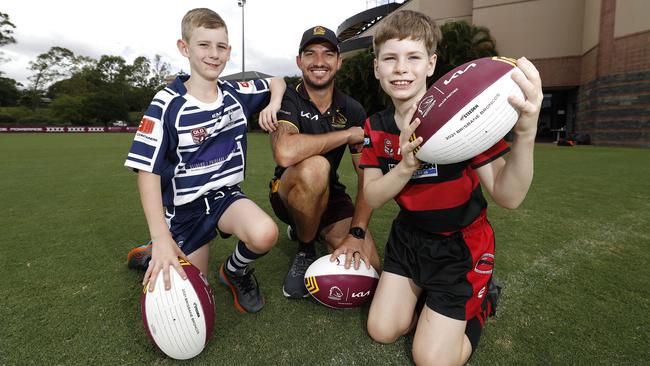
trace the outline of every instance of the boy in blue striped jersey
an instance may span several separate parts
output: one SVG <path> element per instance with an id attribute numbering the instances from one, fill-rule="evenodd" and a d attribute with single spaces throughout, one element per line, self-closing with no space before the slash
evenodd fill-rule
<path id="1" fill-rule="evenodd" d="M 260 124 L 274 123 L 286 85 L 281 78 L 234 83 L 218 80 L 231 54 L 226 24 L 216 12 L 203 7 L 187 12 L 182 21 L 182 38 L 177 41 L 178 50 L 189 60 L 191 76 L 180 76 L 170 85 L 156 94 L 139 127 L 124 165 L 138 172 L 138 186 L 143 207 L 152 240 L 151 244 L 134 249 L 129 254 L 129 267 L 147 268 L 142 284 L 150 283 L 149 290 L 154 292 L 156 279 L 162 272 L 166 290 L 170 288 L 169 272 L 171 265 L 184 278 L 187 278 L 177 258 L 187 259 L 204 273 L 208 273 L 209 244 L 217 235 L 217 230 L 223 238 L 233 234 L 240 239 L 235 250 L 220 268 L 218 274 L 219 280 L 232 290 L 236 309 L 242 312 L 257 312 L 264 306 L 264 299 L 249 264 L 267 253 L 276 244 L 278 231 L 274 221 L 242 192 L 239 185 L 244 180 L 247 124 L 253 113 L 260 111 Z"/>

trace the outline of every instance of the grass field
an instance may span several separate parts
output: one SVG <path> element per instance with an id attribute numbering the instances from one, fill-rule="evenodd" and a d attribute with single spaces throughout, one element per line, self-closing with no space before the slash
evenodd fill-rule
<path id="1" fill-rule="evenodd" d="M 149 238 L 137 193 L 135 175 L 121 166 L 132 140 L 129 134 L 68 135 L 16 134 L 0 136 L 0 259 L 0 365 L 92 364 L 97 365 L 165 365 L 177 363 L 156 352 L 145 336 L 139 310 L 141 273 L 127 270 L 124 256 L 133 245 Z M 534 183 L 524 204 L 517 211 L 507 211 L 492 205 L 489 214 L 497 235 L 497 277 L 507 285 L 499 305 L 499 315 L 489 322 L 471 365 L 640 365 L 650 363 L 650 150 L 581 146 L 572 148 L 537 145 Z M 266 294 L 267 306 L 256 315 L 239 314 L 233 309 L 231 295 L 211 276 L 216 305 L 215 333 L 203 353 L 186 365 L 410 365 L 408 342 L 403 339 L 392 345 L 374 344 L 364 331 L 368 308 L 346 311 L 331 310 L 310 300 L 290 301 L 283 298 L 280 287 L 296 246 L 282 235 L 275 249 L 256 265 L 256 272 Z M 250 134 L 245 192 L 268 212 L 267 187 L 273 168 L 267 136 Z M 383 246 L 396 206 L 391 203 L 374 214 L 371 227 L 383 255 Z M 213 269 L 233 250 L 235 240 L 216 240 L 211 251 Z M 342 178 L 354 192 L 354 174 L 345 161 Z"/>

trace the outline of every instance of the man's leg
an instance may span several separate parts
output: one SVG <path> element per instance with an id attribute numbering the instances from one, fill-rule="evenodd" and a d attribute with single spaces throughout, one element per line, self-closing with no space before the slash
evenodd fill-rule
<path id="1" fill-rule="evenodd" d="M 289 168 L 283 173 L 278 193 L 295 226 L 299 243 L 298 251 L 288 272 L 283 287 L 283 292 L 286 297 L 295 298 L 300 298 L 308 296 L 308 292 L 304 285 L 304 275 L 307 268 L 316 258 L 314 244 L 322 215 L 327 206 L 329 195 L 329 184 L 330 164 L 323 156 L 313 156 Z"/>

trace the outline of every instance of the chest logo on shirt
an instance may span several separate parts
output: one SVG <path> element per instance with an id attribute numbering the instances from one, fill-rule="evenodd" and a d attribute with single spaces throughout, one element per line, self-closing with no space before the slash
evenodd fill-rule
<path id="1" fill-rule="evenodd" d="M 145 118 L 143 118 L 140 123 L 139 127 L 138 128 L 138 132 L 141 132 L 145 134 L 151 134 L 153 131 L 155 125 L 155 121 Z"/>
<path id="2" fill-rule="evenodd" d="M 191 134 L 193 141 L 196 145 L 199 145 L 205 140 L 207 133 L 206 129 L 202 127 L 198 128 L 196 128 L 191 130 Z"/>
<path id="3" fill-rule="evenodd" d="M 313 115 L 312 117 L 311 113 L 302 111 L 300 111 L 300 116 L 307 119 L 317 121 L 319 117 L 317 116 L 319 115 Z"/>
<path id="4" fill-rule="evenodd" d="M 384 153 L 387 155 L 392 157 L 394 154 L 394 150 L 393 145 L 390 139 L 386 138 L 384 140 Z"/>
<path id="5" fill-rule="evenodd" d="M 333 117 L 331 125 L 334 129 L 345 129 L 345 128 L 347 124 L 347 118 L 337 110 Z"/>
<path id="6" fill-rule="evenodd" d="M 419 168 L 419 169 L 415 171 L 412 175 L 411 179 L 416 179 L 430 177 L 434 177 L 438 176 L 438 169 L 437 164 L 426 163 L 422 163 Z"/>

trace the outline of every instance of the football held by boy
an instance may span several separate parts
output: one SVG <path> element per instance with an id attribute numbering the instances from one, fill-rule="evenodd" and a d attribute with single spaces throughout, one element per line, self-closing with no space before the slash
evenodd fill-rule
<path id="1" fill-rule="evenodd" d="M 419 124 L 418 120 L 411 122 L 417 103 L 426 92 L 426 78 L 433 74 L 436 62 L 435 50 L 440 34 L 435 22 L 424 14 L 406 10 L 393 13 L 378 24 L 374 37 L 374 71 L 383 89 L 391 98 L 392 106 L 368 118 L 364 129 L 366 137 L 360 164 L 364 171 L 364 195 L 368 204 L 376 209 L 393 197 L 401 209 L 393 223 L 386 247 L 383 271 L 369 312 L 368 331 L 372 338 L 381 343 L 390 343 L 415 328 L 412 353 L 415 364 L 434 364 L 457 365 L 464 364 L 476 348 L 486 317 L 493 313 L 495 304 L 489 293 L 494 261 L 494 234 L 486 216 L 487 203 L 481 191 L 487 192 L 497 204 L 507 208 L 516 208 L 524 199 L 532 181 L 534 140 L 542 95 L 539 74 L 528 60 L 521 58 L 516 63 L 521 70 L 513 78 L 525 93 L 526 101 L 510 97 L 509 101 L 521 114 L 513 130 L 515 138 L 510 148 L 503 140 L 477 157 L 461 163 L 431 166 L 420 162 L 412 152 L 422 142 L 421 137 L 410 143 L 409 138 Z M 398 151 L 387 151 L 384 147 L 387 141 L 400 147 Z M 419 298 L 425 301 L 421 312 L 416 306 Z M 511 157 L 506 161 L 502 156 L 509 152 Z"/>

